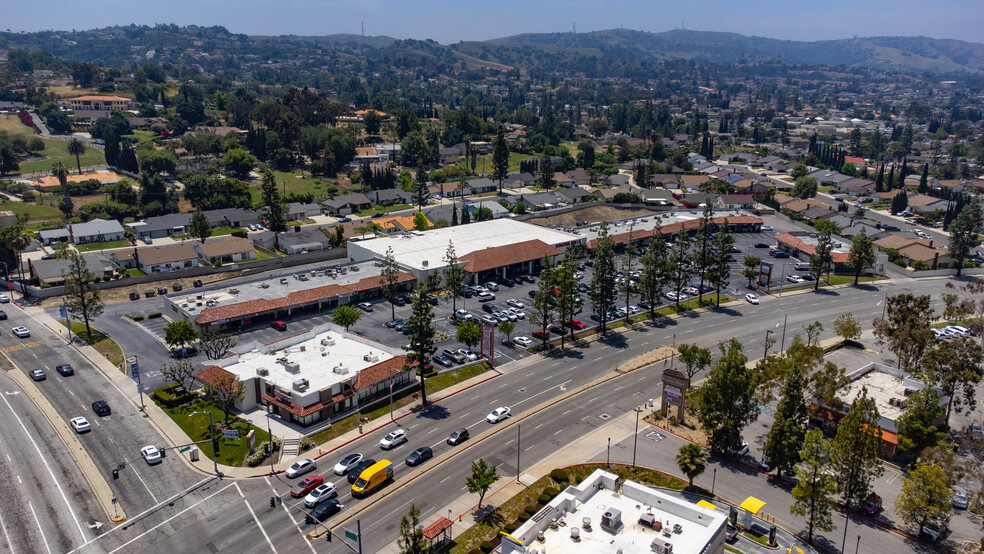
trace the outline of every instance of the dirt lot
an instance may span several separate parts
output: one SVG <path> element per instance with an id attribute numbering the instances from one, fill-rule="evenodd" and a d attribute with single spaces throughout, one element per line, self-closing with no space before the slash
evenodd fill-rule
<path id="1" fill-rule="evenodd" d="M 191 289 L 194 280 L 198 279 L 207 284 L 240 276 L 241 272 L 235 271 L 182 279 L 165 279 L 157 282 L 100 290 L 100 296 L 104 303 L 129 302 L 129 292 L 135 292 L 143 296 L 143 291 L 162 287 L 167 287 L 170 293 L 174 282 L 181 283 L 185 290 Z M 41 306 L 46 309 L 62 305 L 62 298 L 59 296 L 45 299 L 41 302 Z"/>
<path id="2" fill-rule="evenodd" d="M 635 216 L 641 216 L 651 214 L 655 210 L 641 209 L 625 209 L 613 206 L 594 206 L 561 214 L 543 218 L 529 219 L 527 223 L 548 227 L 559 225 L 574 227 L 578 221 L 586 221 L 593 223 L 618 220 Z"/>

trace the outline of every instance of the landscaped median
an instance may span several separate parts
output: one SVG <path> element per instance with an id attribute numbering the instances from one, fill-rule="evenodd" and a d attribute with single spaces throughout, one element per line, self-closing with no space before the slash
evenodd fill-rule
<path id="1" fill-rule="evenodd" d="M 569 485 L 577 485 L 598 469 L 603 469 L 619 476 L 621 480 L 632 480 L 646 485 L 682 491 L 687 485 L 687 481 L 657 470 L 643 467 L 620 464 L 611 464 L 591 463 L 555 469 L 549 475 L 540 478 L 523 491 L 504 502 L 487 514 L 480 520 L 455 538 L 450 553 L 455 554 L 473 554 L 477 552 L 491 552 L 499 543 L 499 531 L 510 533 L 521 525 Z"/>
<path id="2" fill-rule="evenodd" d="M 91 335 L 87 333 L 84 323 L 73 321 L 71 327 L 71 333 L 87 343 L 95 349 L 117 367 L 120 367 L 124 360 L 122 349 L 116 342 L 96 329 L 91 329 Z M 62 325 L 65 325 L 65 321 L 61 321 Z"/>

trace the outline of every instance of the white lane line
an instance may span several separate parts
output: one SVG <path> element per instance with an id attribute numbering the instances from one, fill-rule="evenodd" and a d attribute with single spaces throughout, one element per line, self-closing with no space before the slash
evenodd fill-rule
<path id="1" fill-rule="evenodd" d="M 306 534 L 302 531 L 297 522 L 294 518 L 291 512 L 287 507 L 285 503 L 281 502 L 280 504 L 291 520 L 298 532 L 303 536 Z M 277 493 L 272 484 L 268 476 L 263 478 L 267 483 L 271 490 L 276 495 Z M 309 548 L 312 552 L 316 554 L 316 551 L 310 543 L 311 542 L 305 539 L 304 542 Z"/>
<path id="2" fill-rule="evenodd" d="M 507 383 L 509 382 L 505 383 L 504 383 L 497 388 L 501 388 L 500 389 L 510 385 L 512 383 Z"/>
<path id="3" fill-rule="evenodd" d="M 394 514 L 401 511 L 404 507 L 415 501 L 412 499 L 406 502 L 399 507 L 389 513 L 385 515 L 376 522 L 376 523 L 369 527 L 374 529 L 376 525 L 389 520 L 389 517 Z"/>
<path id="4" fill-rule="evenodd" d="M 441 480 L 440 483 L 442 483 L 442 484 L 453 477 L 455 475 L 448 475 L 448 476 Z"/>
<path id="5" fill-rule="evenodd" d="M 559 361 L 552 364 L 551 367 L 555 367 L 559 365 L 564 362 Z"/>
<path id="6" fill-rule="evenodd" d="M 2 517 L 0 517 L 0 529 L 2 529 L 4 536 L 6 540 L 8 551 L 12 554 L 16 553 L 15 552 L 13 545 L 11 541 L 5 525 L 3 521 Z"/>
<path id="7" fill-rule="evenodd" d="M 42 452 L 37 443 L 22 421 L 18 414 L 14 411 L 12 407 L 5 397 L 5 395 L 0 395 L 0 397 L 17 421 L 35 449 L 44 466 L 63 499 L 64 505 L 68 507 L 71 515 L 76 524 L 83 541 L 85 545 L 90 542 L 86 535 L 76 514 L 66 495 L 62 486 L 58 485 L 59 481 L 56 477 L 48 462 L 47 458 Z"/>
<path id="8" fill-rule="evenodd" d="M 208 481 L 215 479 L 214 475 L 205 478 L 182 491 L 175 494 L 171 497 L 166 499 L 163 502 L 149 508 L 137 515 L 132 517 L 128 517 L 128 521 L 135 521 L 140 519 L 147 514 L 158 509 L 165 504 L 169 504 L 178 498 L 186 495 Z"/>
<path id="9" fill-rule="evenodd" d="M 514 439 L 512 439 L 507 442 L 503 444 L 503 446 L 507 446 L 516 440 Z"/>
<path id="10" fill-rule="evenodd" d="M 596 362 L 601 360 L 606 356 L 600 356 L 596 358 L 591 361 Z"/>
<path id="11" fill-rule="evenodd" d="M 613 392 L 614 392 L 622 389 L 626 387 L 624 386 L 620 386 L 615 388 L 614 387 Z"/>
<path id="12" fill-rule="evenodd" d="M 563 432 L 564 430 L 565 429 L 561 429 L 552 434 L 555 436 Z"/>
<path id="13" fill-rule="evenodd" d="M 562 387 L 571 382 L 571 380 L 567 380 L 557 385 L 518 401 L 512 405 L 515 406 L 523 403 L 533 399 L 537 397 L 550 392 L 555 389 Z"/>
<path id="14" fill-rule="evenodd" d="M 437 428 L 435 428 L 431 429 L 431 430 L 426 433 L 428 434 L 432 433 L 438 430 L 437 429 Z"/>
<path id="15" fill-rule="evenodd" d="M 257 517 L 253 509 L 243 493 L 238 483 L 235 483 L 235 487 L 239 493 L 243 501 L 257 525 L 263 536 L 274 553 L 278 552 L 269 537 L 262 524 Z"/>
<path id="16" fill-rule="evenodd" d="M 543 381 L 546 381 L 554 377 L 556 375 L 549 375 L 544 378 Z"/>
<path id="17" fill-rule="evenodd" d="M 562 413 L 562 415 L 566 415 L 574 410 L 572 409 L 570 409 Z"/>
<path id="18" fill-rule="evenodd" d="M 476 395 L 476 396 L 471 398 L 470 400 L 475 400 L 481 397 L 481 395 Z"/>
<path id="19" fill-rule="evenodd" d="M 128 460 L 124 456 L 124 460 L 130 468 L 138 478 L 153 499 L 155 504 L 158 504 L 159 502 L 156 497 L 151 490 L 147 485 L 139 474 L 135 469 L 134 464 Z"/>
<path id="20" fill-rule="evenodd" d="M 31 502 L 28 500 L 27 504 L 31 511 L 38 526 L 41 537 L 49 554 L 51 554 L 51 550 L 46 539 L 43 528 L 38 518 Z"/>
<path id="21" fill-rule="evenodd" d="M 544 426 L 545 424 L 542 423 L 534 427 L 534 430 L 536 430 Z"/>
<path id="22" fill-rule="evenodd" d="M 525 451 L 523 452 L 528 451 L 535 447 L 537 445 L 532 445 L 523 450 Z"/>
<path id="23" fill-rule="evenodd" d="M 169 518 L 163 521 L 108 553 L 111 554 L 122 550 L 132 543 L 153 532 L 157 529 L 167 524 L 173 520 L 179 517 L 215 496 L 236 485 L 236 483 L 231 483 L 200 500 L 194 504 L 186 508 Z M 97 538 L 109 535 L 109 533 L 105 533 Z"/>

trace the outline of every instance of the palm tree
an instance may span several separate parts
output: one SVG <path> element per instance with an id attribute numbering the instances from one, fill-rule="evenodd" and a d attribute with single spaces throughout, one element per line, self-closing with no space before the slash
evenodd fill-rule
<path id="1" fill-rule="evenodd" d="M 692 488 L 694 479 L 706 470 L 707 464 L 707 453 L 699 446 L 693 443 L 689 443 L 681 447 L 676 457 L 676 461 L 681 472 L 688 477 L 689 481 L 688 488 Z"/>
<path id="2" fill-rule="evenodd" d="M 84 144 L 78 138 L 74 138 L 69 141 L 67 145 L 68 153 L 75 156 L 77 160 L 78 173 L 81 175 L 80 156 L 86 152 L 86 148 Z"/>
<path id="3" fill-rule="evenodd" d="M 67 178 L 69 171 L 67 167 L 61 162 L 55 162 L 52 166 L 51 171 L 52 175 L 56 177 L 61 185 L 63 194 L 67 194 Z"/>
<path id="4" fill-rule="evenodd" d="M 0 236 L 0 242 L 3 242 L 6 247 L 16 252 L 20 275 L 23 281 L 23 266 L 21 262 L 21 253 L 30 245 L 34 235 L 21 223 L 5 228 Z"/>

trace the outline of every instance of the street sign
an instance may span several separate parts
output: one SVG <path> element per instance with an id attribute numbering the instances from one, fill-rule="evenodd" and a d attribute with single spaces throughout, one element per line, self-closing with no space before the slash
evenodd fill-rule
<path id="1" fill-rule="evenodd" d="M 186 446 L 178 449 L 179 453 L 183 453 L 186 452 L 191 449 L 191 446 Z"/>
<path id="2" fill-rule="evenodd" d="M 66 309 L 64 306 L 60 306 L 59 309 L 60 317 L 63 319 L 67 319 L 67 314 Z"/>
<path id="3" fill-rule="evenodd" d="M 135 356 L 130 364 L 131 378 L 135 379 L 139 379 L 139 370 L 138 363 Z"/>
<path id="4" fill-rule="evenodd" d="M 222 437 L 225 438 L 230 438 L 237 439 L 239 438 L 239 434 L 238 430 L 234 429 L 230 430 L 223 430 L 222 433 Z"/>
<path id="5" fill-rule="evenodd" d="M 353 541 L 358 541 L 358 537 L 357 534 L 350 531 L 346 529 L 344 532 L 346 538 Z"/>

